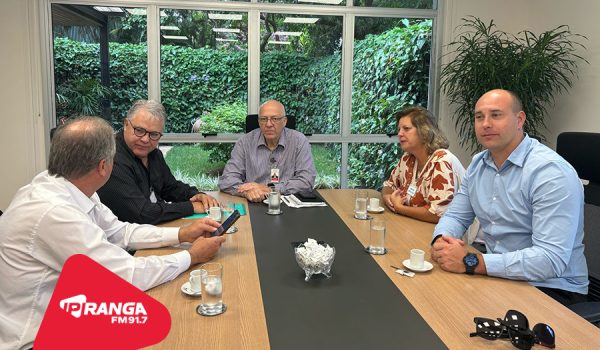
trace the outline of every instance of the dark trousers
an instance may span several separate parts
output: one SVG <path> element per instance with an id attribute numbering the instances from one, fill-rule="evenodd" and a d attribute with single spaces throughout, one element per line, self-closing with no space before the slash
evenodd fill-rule
<path id="1" fill-rule="evenodd" d="M 582 302 L 587 302 L 588 300 L 587 295 L 582 294 L 568 291 L 559 289 L 544 287 L 536 287 L 540 290 L 557 301 L 566 306 Z"/>

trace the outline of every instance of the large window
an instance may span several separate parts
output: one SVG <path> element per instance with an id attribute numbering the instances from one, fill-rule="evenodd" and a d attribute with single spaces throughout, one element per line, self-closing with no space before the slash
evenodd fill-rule
<path id="1" fill-rule="evenodd" d="M 207 2 L 190 0 L 177 9 L 168 1 L 157 1 L 147 5 L 123 6 L 127 1 L 100 1 L 95 5 L 80 5 L 74 0 L 42 0 L 48 7 L 52 25 L 53 51 L 46 55 L 53 58 L 55 91 L 51 102 L 56 112 L 55 124 L 62 118 L 82 114 L 101 114 L 119 128 L 129 106 L 138 98 L 154 98 L 164 103 L 168 116 L 165 133 L 160 145 L 173 172 L 181 179 L 205 190 L 214 190 L 235 142 L 244 134 L 246 115 L 258 113 L 259 105 L 269 99 L 277 99 L 285 105 L 287 114 L 296 118 L 296 130 L 306 134 L 311 144 L 318 174 L 317 187 L 380 187 L 400 156 L 393 113 L 406 105 L 419 105 L 430 108 L 428 104 L 437 101 L 431 85 L 437 67 L 431 54 L 439 48 L 435 38 L 438 0 L 270 0 Z"/>
<path id="2" fill-rule="evenodd" d="M 295 116 L 296 120 L 297 130 L 307 134 L 338 134 L 340 130 L 340 102 L 342 31 L 343 22 L 341 16 L 293 15 L 286 14 L 261 13 L 260 58 L 261 71 L 260 80 L 260 98 L 262 103 L 273 98 L 285 104 L 287 114 Z"/>
<path id="3" fill-rule="evenodd" d="M 135 8 L 57 4 L 52 4 L 52 18 L 55 95 L 55 100 L 57 124 L 66 118 L 82 115 L 100 115 L 112 122 L 115 128 L 120 127 L 129 107 L 134 100 L 147 97 L 147 78 L 148 74 L 147 61 L 147 41 L 145 9 Z"/>
<path id="4" fill-rule="evenodd" d="M 241 117 L 247 116 L 247 82 L 248 78 L 247 51 L 247 14 L 238 12 L 206 11 L 193 10 L 163 9 L 160 28 L 161 54 L 161 100 L 168 114 L 166 132 L 185 133 L 196 131 L 203 133 L 238 133 L 244 130 Z M 219 118 L 226 114 L 237 119 L 227 119 Z M 230 115 L 235 111 L 239 115 Z"/>

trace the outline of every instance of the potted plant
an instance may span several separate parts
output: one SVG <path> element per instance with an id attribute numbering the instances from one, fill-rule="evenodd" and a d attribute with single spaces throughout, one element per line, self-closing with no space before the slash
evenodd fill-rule
<path id="1" fill-rule="evenodd" d="M 585 47 L 580 42 L 585 36 L 571 32 L 568 26 L 563 25 L 543 33 L 538 36 L 529 31 L 521 31 L 516 36 L 497 29 L 492 19 L 487 25 L 476 17 L 463 18 L 463 23 L 457 28 L 460 32 L 457 39 L 447 45 L 449 51 L 446 55 L 455 56 L 450 62 L 443 66 L 441 74 L 441 86 L 451 104 L 457 108 L 452 116 L 458 131 L 460 144 L 474 151 L 479 149 L 473 126 L 473 110 L 476 102 L 483 93 L 492 89 L 501 88 L 513 91 L 521 97 L 527 118 L 524 128 L 527 133 L 543 139 L 543 130 L 547 127 L 545 123 L 547 108 L 553 105 L 556 95 L 570 88 L 573 80 L 577 75 L 577 63 L 587 60 L 575 53 L 576 49 Z"/>

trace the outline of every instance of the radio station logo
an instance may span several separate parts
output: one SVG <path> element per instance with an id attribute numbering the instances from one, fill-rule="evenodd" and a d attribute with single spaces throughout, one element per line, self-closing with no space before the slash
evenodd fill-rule
<path id="1" fill-rule="evenodd" d="M 168 335 L 171 325 L 171 318 L 169 312 L 162 304 L 128 282 L 85 255 L 74 255 L 66 261 L 34 342 L 34 349 L 69 349 L 73 348 L 100 349 L 138 349 L 158 343 Z"/>
<path id="2" fill-rule="evenodd" d="M 87 297 L 82 294 L 64 299 L 59 302 L 60 308 L 71 314 L 74 318 L 79 318 L 83 315 L 88 316 L 110 316 L 111 323 L 135 323 L 142 324 L 147 322 L 148 315 L 142 303 L 138 302 L 120 302 L 116 303 L 112 302 L 102 302 L 98 303 L 92 302 L 87 302 Z"/>

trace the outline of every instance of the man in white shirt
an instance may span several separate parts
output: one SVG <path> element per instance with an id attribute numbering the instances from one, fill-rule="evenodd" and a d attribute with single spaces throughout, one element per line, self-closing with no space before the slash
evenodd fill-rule
<path id="1" fill-rule="evenodd" d="M 84 117 L 68 123 L 58 128 L 52 141 L 48 170 L 37 175 L 30 184 L 20 189 L 10 205 L 0 219 L 0 349 L 18 349 L 31 347 L 55 287 L 64 262 L 73 254 L 85 254 L 140 289 L 145 290 L 171 280 L 195 264 L 207 261 L 217 254 L 224 237 L 210 237 L 210 233 L 220 226 L 218 222 L 208 219 L 202 219 L 180 228 L 165 228 L 121 222 L 99 199 L 95 192 L 110 178 L 115 150 L 115 141 L 112 128 L 106 121 L 96 117 Z M 165 256 L 133 257 L 124 249 L 144 249 L 178 244 L 184 242 L 192 243 L 187 250 Z"/>

